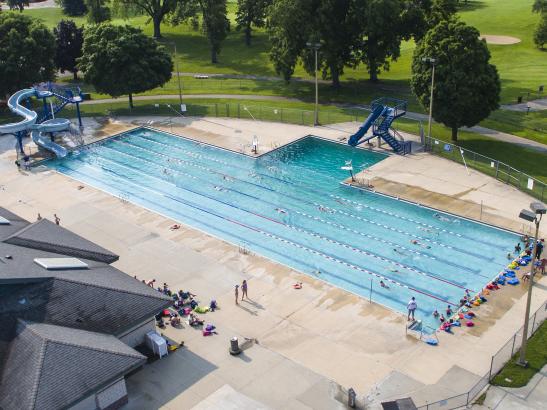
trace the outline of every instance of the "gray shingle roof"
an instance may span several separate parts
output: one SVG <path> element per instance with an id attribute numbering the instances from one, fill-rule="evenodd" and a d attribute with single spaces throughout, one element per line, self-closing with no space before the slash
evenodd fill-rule
<path id="1" fill-rule="evenodd" d="M 13 233 L 3 241 L 7 243 L 34 249 L 42 250 L 71 256 L 84 258 L 107 263 L 111 263 L 119 259 L 117 255 L 74 233 L 46 219 L 42 219 L 24 227 L 18 231 Z"/>
<path id="2" fill-rule="evenodd" d="M 0 225 L 0 241 L 1 241 L 10 236 L 14 233 L 22 229 L 29 224 L 29 222 L 15 214 L 5 209 L 0 207 L 0 215 L 9 221 L 11 223 L 8 225 Z"/>
<path id="3" fill-rule="evenodd" d="M 45 324 L 19 321 L 17 325 L 17 333 L 14 344 L 8 355 L 0 389 L 0 406 L 6 410 L 18 409 L 56 409 L 67 406 L 92 393 L 96 387 L 108 382 L 115 376 L 121 375 L 144 362 L 146 358 L 112 336 Z"/>
<path id="4" fill-rule="evenodd" d="M 46 220 L 39 221 L 32 224 L 1 208 L 0 215 L 11 221 L 9 225 L 0 225 L 0 410 L 23 409 L 55 409 L 68 406 L 99 388 L 104 383 L 115 380 L 143 361 L 143 357 L 116 338 L 148 319 L 171 303 L 171 299 L 108 264 L 119 257 L 107 250 Z M 54 258 L 77 257 L 88 265 L 88 269 L 48 270 L 34 262 L 34 258 Z"/>

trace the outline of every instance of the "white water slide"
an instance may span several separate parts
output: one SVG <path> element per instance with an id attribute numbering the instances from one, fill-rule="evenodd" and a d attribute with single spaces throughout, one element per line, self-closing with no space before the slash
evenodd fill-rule
<path id="1" fill-rule="evenodd" d="M 65 148 L 53 142 L 47 133 L 58 132 L 68 130 L 70 126 L 70 120 L 58 118 L 45 121 L 37 125 L 38 114 L 34 111 L 25 107 L 22 102 L 32 97 L 42 98 L 54 95 L 48 91 L 40 91 L 33 89 L 24 89 L 17 92 L 10 97 L 8 101 L 8 108 L 14 113 L 25 118 L 19 122 L 0 125 L 0 134 L 14 134 L 18 132 L 29 130 L 33 141 L 39 146 L 54 153 L 59 158 L 65 157 L 68 152 Z"/>

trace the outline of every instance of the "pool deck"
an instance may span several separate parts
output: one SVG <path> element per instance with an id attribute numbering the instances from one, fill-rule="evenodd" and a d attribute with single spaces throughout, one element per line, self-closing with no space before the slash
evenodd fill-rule
<path id="1" fill-rule="evenodd" d="M 439 334 L 440 346 L 431 347 L 405 334 L 406 320 L 402 315 L 259 256 L 239 253 L 238 247 L 186 226 L 176 231 L 168 230 L 174 221 L 90 187 L 39 166 L 31 172 L 19 172 L 13 164 L 15 157 L 12 138 L 4 136 L 0 138 L 0 194 L 2 206 L 32 221 L 38 212 L 50 219 L 55 211 L 60 217 L 62 225 L 119 254 L 117 267 L 141 279 L 155 278 L 160 284 L 166 282 L 174 289 L 190 289 L 205 303 L 215 297 L 222 309 L 204 317 L 218 326 L 219 334 L 206 339 L 192 329 L 166 329 L 166 335 L 176 340 L 185 340 L 185 348 L 168 358 L 154 363 L 127 381 L 134 408 L 190 408 L 201 403 L 199 408 L 213 408 L 223 398 L 253 409 L 257 402 L 272 408 L 317 408 L 313 398 L 323 397 L 331 387 L 330 380 L 346 388 L 354 387 L 359 396 L 368 395 L 370 400 L 411 394 L 417 405 L 461 393 L 489 369 L 491 357 L 521 325 L 525 306 L 524 290 L 521 286 L 504 288 L 491 296 L 487 304 L 477 309 L 478 319 L 476 328 L 458 330 L 454 335 Z M 516 209 L 527 206 L 532 199 L 514 189 L 480 174 L 469 176 L 460 165 L 425 154 L 419 154 L 405 158 L 394 156 L 372 167 L 373 186 L 392 195 L 396 189 L 421 202 L 432 201 L 431 206 L 471 216 L 470 205 L 484 204 L 487 213 L 518 225 Z M 310 134 L 335 140 L 346 136 L 352 124 L 341 124 L 333 128 L 309 127 L 228 119 L 184 119 L 185 123 L 174 124 L 157 118 L 141 118 L 138 123 L 149 125 L 234 150 L 249 152 L 252 135 L 259 135 L 260 153 Z M 119 118 L 117 123 L 100 124 L 87 119 L 87 141 L 131 128 L 140 124 Z M 259 342 L 246 352 L 247 357 L 235 362 L 227 354 L 228 340 L 233 335 L 255 339 Z M 248 279 L 250 300 L 234 305 L 233 285 Z M 547 298 L 546 278 L 541 279 L 533 294 L 532 312 Z M 194 378 L 183 377 L 186 365 L 195 371 Z M 294 290 L 291 285 L 302 280 L 304 289 Z M 467 201 L 459 209 L 455 204 L 459 201 Z M 335 408 L 328 400 L 324 408 Z"/>

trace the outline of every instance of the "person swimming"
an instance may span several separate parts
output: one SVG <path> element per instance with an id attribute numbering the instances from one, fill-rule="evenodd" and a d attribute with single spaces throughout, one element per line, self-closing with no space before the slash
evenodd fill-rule
<path id="1" fill-rule="evenodd" d="M 438 213 L 436 213 L 432 216 L 435 218 L 443 222 L 452 222 L 452 220 L 451 219 L 444 216 Z"/>
<path id="2" fill-rule="evenodd" d="M 281 208 L 275 208 L 275 211 L 281 214 L 286 214 L 287 212 L 287 211 Z"/>
<path id="3" fill-rule="evenodd" d="M 382 288 L 389 289 L 389 286 L 385 284 L 383 280 L 381 280 L 380 283 L 380 285 Z"/>
<path id="4" fill-rule="evenodd" d="M 411 244 L 423 247 L 430 250 L 431 246 L 420 243 L 419 241 L 415 239 L 411 239 L 410 242 Z"/>

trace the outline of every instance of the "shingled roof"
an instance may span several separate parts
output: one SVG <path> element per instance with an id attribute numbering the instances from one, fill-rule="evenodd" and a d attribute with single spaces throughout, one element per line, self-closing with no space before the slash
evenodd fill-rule
<path id="1" fill-rule="evenodd" d="M 34 223 L 28 225 L 4 239 L 5 243 L 56 253 L 108 263 L 115 262 L 119 257 L 115 254 L 76 234 L 46 219 L 43 219 Z"/>
<path id="2" fill-rule="evenodd" d="M 171 299 L 108 264 L 118 259 L 117 255 L 47 220 L 31 223 L 0 207 L 0 213 L 9 223 L 0 225 L 0 410 L 50 409 L 67 407 L 82 399 L 106 383 L 121 377 L 135 366 L 142 364 L 144 357 L 117 339 L 131 329 L 150 319 L 158 312 L 171 304 Z M 34 261 L 38 258 L 61 258 L 76 257 L 87 265 L 87 269 L 48 270 Z"/>
<path id="3" fill-rule="evenodd" d="M 6 359 L 0 387 L 0 407 L 6 409 L 35 409 L 52 410 L 70 405 L 93 392 L 94 387 L 102 385 L 112 379 L 113 374 L 120 376 L 145 362 L 145 357 L 129 347 L 113 336 L 45 324 L 27 322 L 19 320 L 17 324 L 16 336 Z"/>

